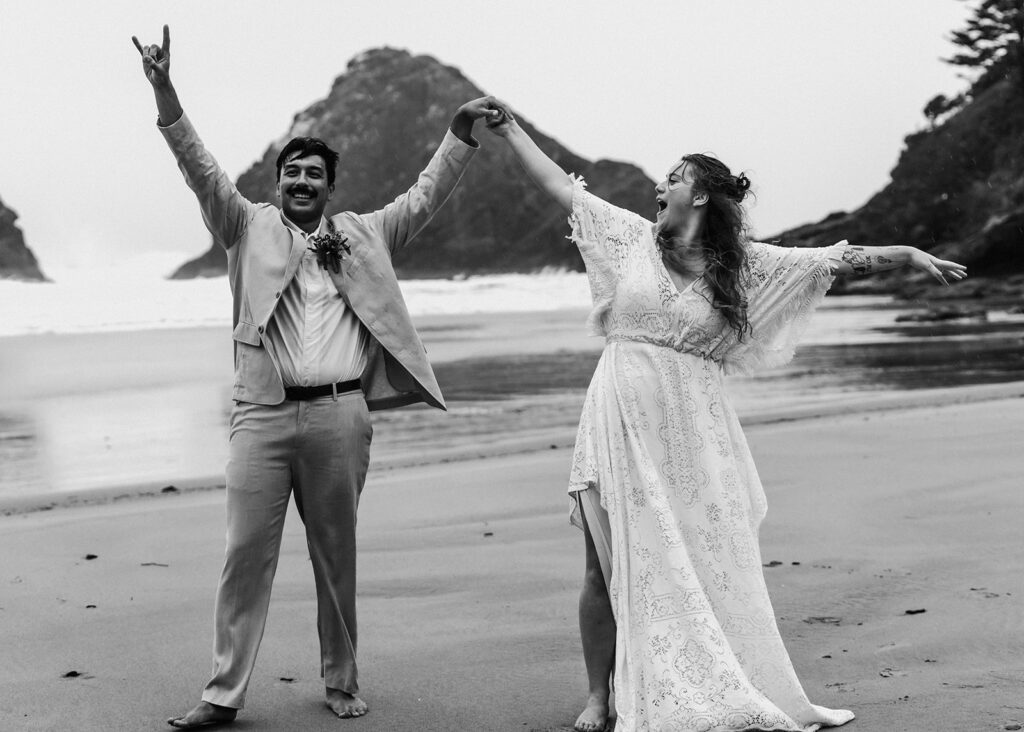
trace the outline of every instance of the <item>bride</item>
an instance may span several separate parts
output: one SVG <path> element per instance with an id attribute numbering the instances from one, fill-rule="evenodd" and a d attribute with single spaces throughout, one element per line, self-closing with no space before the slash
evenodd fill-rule
<path id="1" fill-rule="evenodd" d="M 851 721 L 853 712 L 815 706 L 806 697 L 779 634 L 763 575 L 757 532 L 767 504 L 746 440 L 723 386 L 723 375 L 779 365 L 789 360 L 803 328 L 837 274 L 870 274 L 907 265 L 926 271 L 943 282 L 965 278 L 965 268 L 908 246 L 864 247 L 841 242 L 830 247 L 791 249 L 746 240 L 742 204 L 751 182 L 710 155 L 687 155 L 674 162 L 653 193 L 658 210 L 655 223 L 587 193 L 583 180 L 568 175 L 528 138 L 504 102 L 491 101 L 504 115 L 488 127 L 504 140 L 532 179 L 565 210 L 588 273 L 594 306 L 589 321 L 591 331 L 607 338 L 583 407 L 571 471 L 572 522 L 584 529 L 586 572 L 578 612 L 591 696 L 574 729 L 589 732 L 606 728 L 611 677 L 614 681 L 618 731 L 784 730 L 806 732 Z"/>

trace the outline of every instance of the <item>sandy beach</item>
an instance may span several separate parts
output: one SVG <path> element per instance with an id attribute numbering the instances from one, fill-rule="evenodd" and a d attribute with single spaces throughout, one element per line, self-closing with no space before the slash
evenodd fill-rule
<path id="1" fill-rule="evenodd" d="M 1024 543 L 1021 538 L 1024 413 L 1024 384 L 977 390 L 965 401 L 963 389 L 934 390 L 913 400 L 835 408 L 748 420 L 748 435 L 770 500 L 762 535 L 765 571 L 782 634 L 812 701 L 856 711 L 855 730 L 999 730 L 1024 722 L 1024 662 L 1021 658 L 1024 611 Z M 564 486 L 570 452 L 564 445 L 525 444 L 484 455 L 466 437 L 442 463 L 372 469 L 360 511 L 360 678 L 372 713 L 357 721 L 335 720 L 323 705 L 317 660 L 313 582 L 299 520 L 289 516 L 268 626 L 247 704 L 234 728 L 249 730 L 561 730 L 570 728 L 586 690 L 574 610 L 583 554 L 581 536 L 567 524 Z M 208 671 L 213 592 L 223 552 L 223 492 L 206 491 L 137 498 L 0 517 L 2 643 L 6 662 L 0 668 L 0 730 L 161 730 L 166 717 L 193 704 Z"/>

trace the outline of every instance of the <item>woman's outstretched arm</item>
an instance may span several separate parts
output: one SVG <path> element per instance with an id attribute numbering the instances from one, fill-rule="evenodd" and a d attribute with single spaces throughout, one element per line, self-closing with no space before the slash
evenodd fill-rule
<path id="1" fill-rule="evenodd" d="M 837 274 L 869 275 L 906 266 L 926 272 L 944 284 L 961 280 L 967 276 L 965 266 L 955 262 L 939 259 L 921 250 L 911 246 L 859 246 L 847 245 L 836 270 Z"/>
<path id="2" fill-rule="evenodd" d="M 567 173 L 544 153 L 517 123 L 508 105 L 500 100 L 490 98 L 492 105 L 503 113 L 499 120 L 487 123 L 488 129 L 505 140 L 534 183 L 547 193 L 568 213 L 572 211 L 573 183 Z"/>

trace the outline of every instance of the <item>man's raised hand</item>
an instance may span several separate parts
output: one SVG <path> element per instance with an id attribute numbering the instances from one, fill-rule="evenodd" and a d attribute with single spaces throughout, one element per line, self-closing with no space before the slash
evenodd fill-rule
<path id="1" fill-rule="evenodd" d="M 143 46 L 139 41 L 136 36 L 132 36 L 132 40 L 142 57 L 143 69 L 147 78 L 153 86 L 166 85 L 169 81 L 170 49 L 170 40 L 169 27 L 165 24 L 163 28 L 163 37 L 162 46 L 152 45 Z"/>
<path id="2" fill-rule="evenodd" d="M 158 123 L 162 126 L 172 125 L 184 114 L 169 75 L 170 57 L 170 35 L 168 26 L 164 24 L 162 45 L 143 46 L 135 36 L 131 38 L 142 58 L 143 70 L 145 75 L 150 82 L 155 96 L 158 113 Z"/>

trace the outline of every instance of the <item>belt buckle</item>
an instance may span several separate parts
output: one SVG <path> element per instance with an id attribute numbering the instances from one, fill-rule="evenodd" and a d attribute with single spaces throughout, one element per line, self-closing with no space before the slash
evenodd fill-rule
<path id="1" fill-rule="evenodd" d="M 333 401 L 337 402 L 338 398 L 337 386 L 337 382 L 332 382 L 331 386 L 332 394 Z"/>

